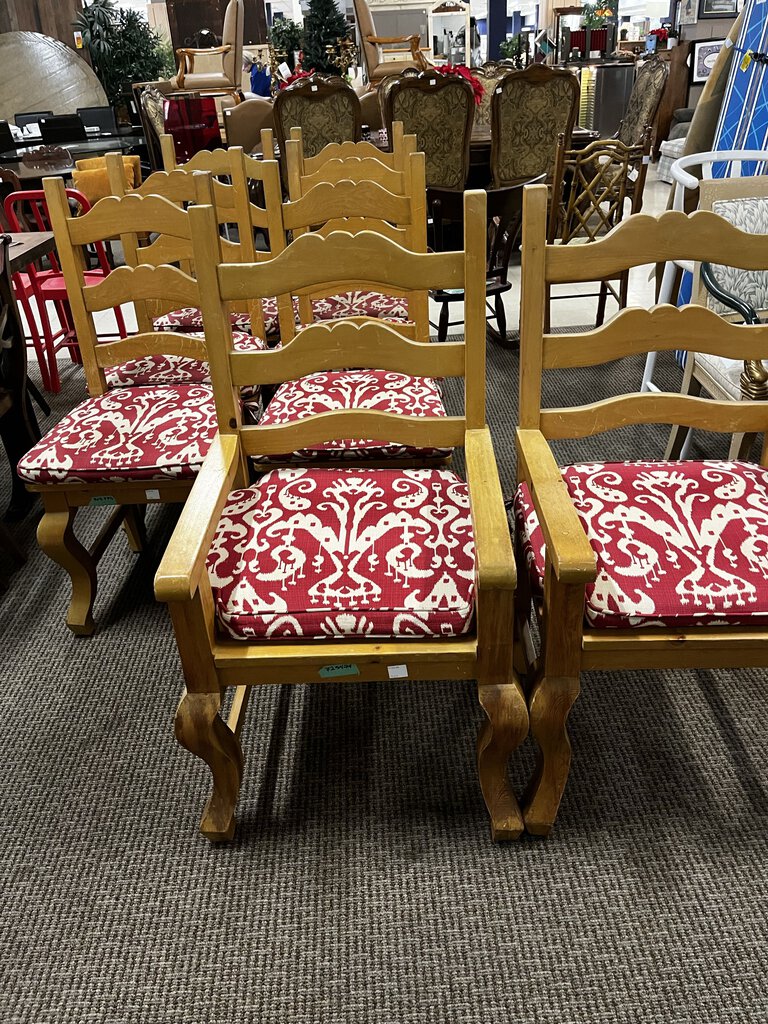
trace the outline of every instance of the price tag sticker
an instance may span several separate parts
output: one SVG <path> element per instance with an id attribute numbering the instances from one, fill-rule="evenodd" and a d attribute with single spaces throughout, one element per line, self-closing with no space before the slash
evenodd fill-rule
<path id="1" fill-rule="evenodd" d="M 145 496 L 148 501 L 160 501 L 160 493 L 158 489 L 145 489 Z"/>
<path id="2" fill-rule="evenodd" d="M 387 667 L 389 679 L 403 679 L 408 677 L 407 665 L 402 664 L 390 665 Z"/>
<path id="3" fill-rule="evenodd" d="M 338 663 L 325 666 L 319 669 L 319 676 L 324 679 L 328 679 L 359 676 L 359 669 L 355 664 L 349 663 Z"/>
<path id="4" fill-rule="evenodd" d="M 107 495 L 96 495 L 91 498 L 89 502 L 90 506 L 100 507 L 109 506 L 113 506 L 117 504 L 115 497 Z"/>

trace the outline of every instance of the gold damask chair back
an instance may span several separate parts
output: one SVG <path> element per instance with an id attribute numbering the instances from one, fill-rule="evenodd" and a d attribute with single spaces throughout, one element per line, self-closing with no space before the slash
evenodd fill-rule
<path id="1" fill-rule="evenodd" d="M 474 120 L 474 127 L 479 128 L 485 128 L 491 131 L 491 112 L 493 95 L 501 80 L 514 71 L 512 67 L 494 62 L 487 62 L 483 66 L 472 69 L 472 74 L 482 83 L 484 90 L 480 103 L 476 105 Z"/>
<path id="2" fill-rule="evenodd" d="M 540 756 L 523 811 L 528 831 L 545 835 L 552 828 L 568 777 L 571 752 L 565 721 L 579 692 L 581 671 L 767 666 L 768 662 L 768 560 L 760 538 L 768 535 L 768 442 L 764 443 L 759 465 L 737 462 L 703 461 L 652 462 L 645 448 L 637 452 L 637 461 L 609 462 L 593 459 L 560 468 L 549 442 L 593 436 L 633 425 L 670 423 L 718 433 L 768 432 L 768 401 L 724 402 L 687 395 L 652 392 L 622 394 L 571 407 L 549 408 L 543 402 L 542 384 L 545 372 L 595 367 L 652 350 L 682 349 L 745 359 L 768 359 L 768 325 L 736 326 L 702 306 L 628 308 L 591 333 L 545 331 L 547 286 L 588 281 L 656 263 L 660 259 L 720 262 L 752 273 L 768 267 L 768 236 L 742 232 L 710 212 L 667 212 L 657 218 L 641 214 L 626 219 L 606 236 L 584 246 L 546 245 L 548 191 L 544 186 L 525 189 L 520 357 L 520 422 L 517 435 L 519 481 L 514 508 L 519 573 L 518 623 L 527 635 L 526 650 L 533 651 L 528 624 L 533 612 L 538 617 L 542 641 L 540 655 L 530 660 L 529 718 Z M 650 688 L 638 688 L 639 699 L 653 699 Z"/>
<path id="3" fill-rule="evenodd" d="M 388 82 L 381 98 L 384 118 L 388 133 L 392 132 L 394 122 L 401 121 L 405 133 L 416 135 L 418 149 L 426 154 L 426 187 L 463 191 L 469 170 L 470 141 L 475 113 L 474 93 L 471 85 L 464 79 L 455 75 L 444 75 L 431 70 L 417 75 L 404 76 Z"/>
<path id="4" fill-rule="evenodd" d="M 554 173 L 555 153 L 559 135 L 564 134 L 566 147 L 570 147 L 571 134 L 577 117 L 580 90 L 577 78 L 572 72 L 540 65 L 532 65 L 523 71 L 515 71 L 503 78 L 493 92 L 491 119 L 492 130 L 491 169 L 494 188 L 517 184 L 544 173 L 550 182 Z"/>
<path id="5" fill-rule="evenodd" d="M 354 90 L 342 78 L 315 74 L 298 81 L 279 91 L 274 100 L 274 128 L 281 153 L 285 152 L 285 144 L 294 128 L 301 127 L 305 155 L 311 157 L 317 155 L 328 143 L 359 142 L 361 137 L 362 119 L 359 99 Z"/>
<path id="6" fill-rule="evenodd" d="M 638 72 L 629 98 L 627 110 L 616 135 L 617 139 L 628 147 L 641 146 L 646 129 L 652 126 L 669 76 L 669 63 L 657 56 L 644 63 Z"/>
<path id="7" fill-rule="evenodd" d="M 251 685 L 335 680 L 343 682 L 434 679 L 477 679 L 479 701 L 488 718 L 478 740 L 478 772 L 495 839 L 515 839 L 523 823 L 507 774 L 507 760 L 528 731 L 524 700 L 512 663 L 512 607 L 515 571 L 501 490 L 485 413 L 485 333 L 484 326 L 485 194 L 465 195 L 465 244 L 461 252 L 415 254 L 374 232 L 307 234 L 296 239 L 281 255 L 265 263 L 235 266 L 222 263 L 213 211 L 202 206 L 191 209 L 205 320 L 221 428 L 191 502 L 182 514 L 154 581 L 157 598 L 169 604 L 186 684 L 175 718 L 178 741 L 209 765 L 214 787 L 202 817 L 201 832 L 210 840 L 231 840 L 244 763 L 240 737 Z M 466 340 L 431 346 L 413 343 L 384 322 L 314 324 L 304 328 L 286 348 L 243 357 L 234 351 L 225 305 L 236 295 L 257 299 L 284 288 L 301 295 L 336 277 L 361 277 L 371 289 L 459 287 L 466 291 Z M 465 402 L 459 415 L 431 418 L 359 408 L 315 413 L 293 424 L 249 427 L 241 423 L 235 393 L 242 382 L 287 383 L 298 373 L 329 372 L 351 366 L 383 368 L 392 373 L 464 378 Z M 446 468 L 278 467 L 254 476 L 248 460 L 334 439 L 383 436 L 418 446 L 464 446 L 468 482 Z M 234 687 L 234 700 L 227 721 L 219 715 L 227 688 Z"/>

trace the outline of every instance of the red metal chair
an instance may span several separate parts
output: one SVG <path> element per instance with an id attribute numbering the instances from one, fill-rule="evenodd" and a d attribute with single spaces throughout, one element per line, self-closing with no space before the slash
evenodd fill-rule
<path id="1" fill-rule="evenodd" d="M 31 262 L 24 271 L 13 274 L 14 292 L 29 324 L 33 344 L 37 353 L 44 389 L 53 393 L 60 392 L 60 380 L 55 353 L 65 346 L 74 362 L 80 362 L 79 348 L 67 296 L 66 286 L 55 249 L 48 257 L 50 268 L 43 270 Z M 51 231 L 49 214 L 43 190 L 23 190 L 12 193 L 5 198 L 4 209 L 11 231 Z M 99 241 L 94 246 L 98 267 L 85 273 L 86 283 L 95 284 L 109 274 L 111 269 L 103 243 Z M 77 204 L 81 213 L 89 212 L 91 206 L 85 195 L 74 189 L 66 189 L 68 200 Z M 119 336 L 125 338 L 127 333 L 121 308 L 113 309 Z M 46 304 L 49 300 L 55 306 L 60 326 L 57 332 L 53 331 Z M 43 337 L 41 341 L 37 323 L 32 312 L 31 299 L 35 300 Z"/>

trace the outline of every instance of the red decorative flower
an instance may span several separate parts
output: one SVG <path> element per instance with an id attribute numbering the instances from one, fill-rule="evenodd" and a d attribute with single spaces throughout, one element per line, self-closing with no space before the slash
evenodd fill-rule
<path id="1" fill-rule="evenodd" d="M 469 82 L 473 89 L 475 104 L 480 104 L 485 91 L 483 84 L 477 79 L 465 65 L 453 65 L 447 62 L 447 64 L 436 66 L 434 70 L 442 74 L 451 74 L 460 76 Z"/>
<path id="2" fill-rule="evenodd" d="M 663 43 L 668 41 L 668 30 L 665 28 L 660 28 L 651 30 L 650 35 L 657 37 L 659 42 Z"/>

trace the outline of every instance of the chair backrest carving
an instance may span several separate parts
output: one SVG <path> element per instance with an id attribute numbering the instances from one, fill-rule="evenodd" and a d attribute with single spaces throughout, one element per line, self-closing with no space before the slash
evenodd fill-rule
<path id="1" fill-rule="evenodd" d="M 353 89 L 341 78 L 314 74 L 305 79 L 300 79 L 278 93 L 274 102 L 274 125 L 278 143 L 282 152 L 293 127 L 302 128 L 306 156 L 314 156 L 329 143 L 357 142 L 361 139 L 362 117 L 359 98 Z"/>
<path id="2" fill-rule="evenodd" d="M 416 135 L 419 150 L 425 153 L 427 187 L 464 190 L 469 168 L 469 148 L 475 112 L 474 94 L 471 85 L 463 78 L 453 75 L 443 75 L 435 70 L 389 80 L 382 86 L 381 101 L 387 131 L 391 133 L 395 121 L 402 122 L 404 132 Z"/>
<path id="3" fill-rule="evenodd" d="M 412 253 L 381 234 L 334 232 L 324 237 L 313 232 L 299 237 L 282 254 L 265 263 L 246 265 L 223 265 L 213 211 L 205 206 L 190 209 L 212 379 L 222 433 L 238 434 L 245 455 L 276 455 L 335 439 L 366 436 L 421 447 L 463 446 L 467 430 L 485 427 L 485 193 L 468 191 L 465 196 L 465 251 L 448 253 Z M 466 291 L 466 341 L 434 346 L 410 341 L 388 323 L 371 319 L 311 324 L 300 331 L 286 347 L 265 353 L 266 359 L 254 359 L 250 354 L 234 352 L 225 303 L 244 295 L 257 299 L 287 287 L 292 294 L 309 294 L 328 281 L 328 268 L 333 266 L 341 279 L 358 278 L 369 290 L 396 291 L 455 287 Z M 433 377 L 454 376 L 465 377 L 465 407 L 463 416 L 421 418 L 356 409 L 317 415 L 293 424 L 265 428 L 243 426 L 236 390 L 245 383 L 278 383 L 314 372 L 353 367 L 383 369 Z"/>
<path id="4" fill-rule="evenodd" d="M 721 261 L 750 272 L 768 267 L 768 235 L 752 235 L 725 224 L 714 212 L 698 211 L 689 216 L 673 210 L 656 217 L 640 214 L 626 219 L 607 235 L 586 246 L 546 245 L 547 189 L 543 185 L 525 188 L 522 275 L 520 392 L 520 429 L 540 430 L 549 439 L 585 437 L 631 424 L 666 423 L 724 433 L 758 433 L 768 429 L 768 402 L 719 402 L 697 396 L 648 392 L 624 394 L 586 405 L 555 409 L 542 408 L 542 375 L 545 370 L 595 366 L 623 357 L 656 351 L 678 349 L 726 357 L 763 360 L 768 358 L 768 325 L 733 325 L 702 305 L 623 309 L 605 325 L 587 333 L 551 334 L 544 331 L 547 288 L 551 285 L 616 278 L 633 267 L 654 264 L 660 260 Z M 761 461 L 768 461 L 768 445 Z"/>
<path id="5" fill-rule="evenodd" d="M 576 120 L 580 92 L 577 78 L 570 71 L 532 64 L 528 69 L 504 76 L 493 93 L 491 104 L 492 139 L 491 154 L 491 168 L 494 187 L 516 184 L 544 173 L 550 181 L 554 170 L 556 145 L 560 134 L 564 134 L 566 147 L 570 147 L 571 133 Z"/>
<path id="6" fill-rule="evenodd" d="M 626 112 L 617 132 L 617 138 L 627 146 L 635 146 L 641 143 L 645 129 L 652 125 L 663 94 L 669 73 L 669 63 L 659 57 L 654 57 L 640 68 L 632 88 Z"/>

